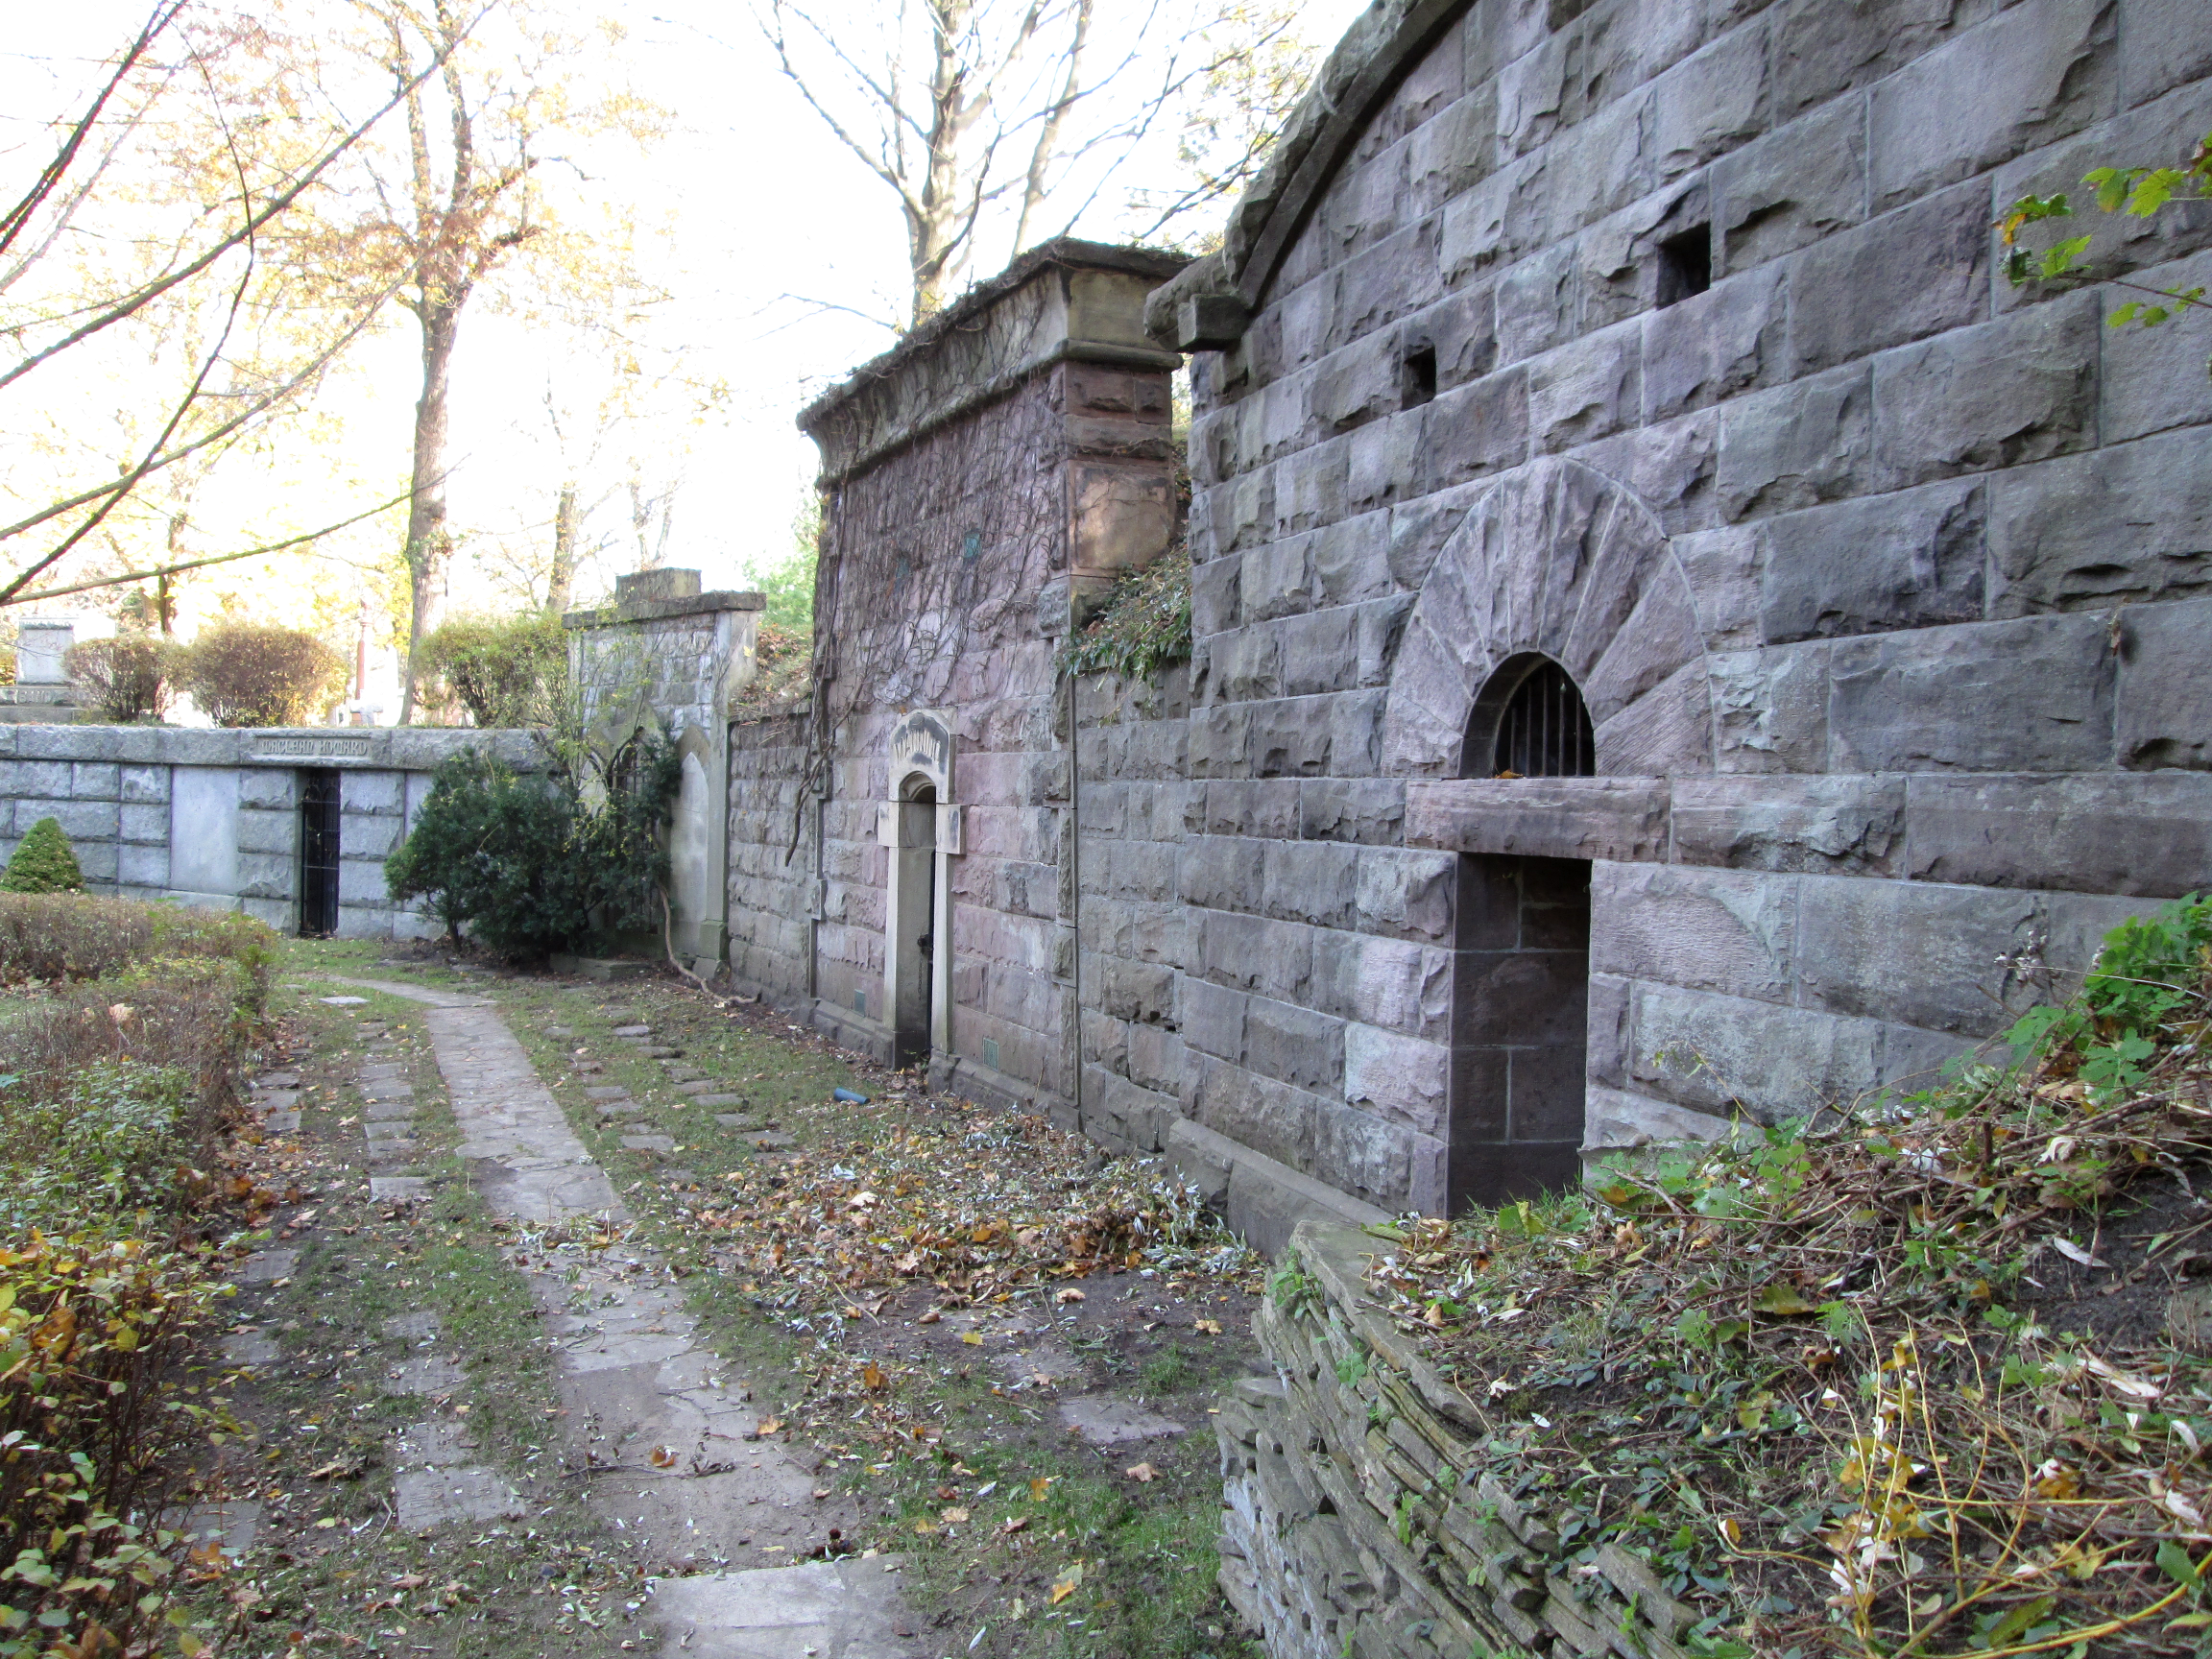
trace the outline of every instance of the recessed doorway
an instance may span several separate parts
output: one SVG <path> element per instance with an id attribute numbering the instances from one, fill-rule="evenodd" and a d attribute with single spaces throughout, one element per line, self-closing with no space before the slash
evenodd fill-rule
<path id="1" fill-rule="evenodd" d="M 1591 865 L 1585 860 L 1513 854 L 1462 854 L 1456 875 L 1447 1203 L 1451 1214 L 1572 1186 L 1579 1177 L 1586 1094 Z M 1587 709 L 1570 675 L 1551 658 L 1530 654 L 1502 663 L 1476 700 L 1462 751 L 1462 776 L 1488 780 L 1593 774 L 1595 753 Z"/>
<path id="2" fill-rule="evenodd" d="M 341 775 L 337 770 L 316 769 L 300 773 L 301 810 L 300 934 L 310 939 L 335 935 L 339 921 L 341 840 Z"/>
<path id="3" fill-rule="evenodd" d="M 926 1061 L 932 1048 L 938 925 L 935 831 L 937 792 L 933 784 L 918 778 L 910 781 L 900 796 L 896 879 L 892 882 L 893 914 L 888 947 L 897 956 L 893 980 L 893 1006 L 888 1011 L 893 1030 L 894 1065 L 904 1067 Z"/>

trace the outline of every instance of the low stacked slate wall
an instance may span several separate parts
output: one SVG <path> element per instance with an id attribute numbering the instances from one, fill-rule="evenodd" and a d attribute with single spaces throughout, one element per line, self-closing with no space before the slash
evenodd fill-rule
<path id="1" fill-rule="evenodd" d="M 1511 1467 L 1482 1450 L 1480 1420 L 1464 1395 L 1445 1382 L 1363 1298 L 1363 1269 L 1378 1246 L 1357 1229 L 1309 1221 L 1299 1225 L 1255 1329 L 1279 1376 L 1239 1382 L 1216 1418 L 1225 1479 L 1221 1585 L 1233 1603 L 1263 1635 L 1272 1659 L 1458 1659 L 1489 1651 L 1671 1659 L 1685 1651 L 1674 1640 L 1693 1618 L 1644 1561 L 1616 1544 L 1569 1551 L 1541 1515 L 1514 1501 Z"/>

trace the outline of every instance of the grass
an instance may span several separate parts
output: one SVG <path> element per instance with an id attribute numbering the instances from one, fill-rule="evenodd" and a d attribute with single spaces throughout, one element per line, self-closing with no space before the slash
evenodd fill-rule
<path id="1" fill-rule="evenodd" d="M 203 1585 L 200 1607 L 232 1627 L 225 1659 L 280 1659 L 322 1644 L 372 1653 L 426 1650 L 467 1659 L 617 1652 L 642 1603 L 637 1566 L 558 1474 L 559 1393 L 534 1296 L 506 1260 L 515 1236 L 488 1214 L 454 1148 L 460 1140 L 415 1004 L 367 992 L 362 1016 L 387 1020 L 411 1067 L 422 1149 L 416 1167 L 433 1182 L 428 1202 L 402 1210 L 372 1204 L 356 1169 L 325 1163 L 314 1171 L 316 1214 L 290 1283 L 268 1292 L 256 1310 L 292 1363 L 234 1384 L 233 1405 L 246 1431 L 216 1479 L 266 1503 L 261 1548 L 244 1569 Z M 480 1460 L 502 1470 L 531 1503 L 527 1520 L 418 1538 L 397 1529 L 380 1469 L 397 1429 L 439 1416 L 463 1424 Z M 355 1134 L 340 1085 L 360 1056 L 351 1016 L 279 991 L 295 1028 L 311 1038 L 308 1143 Z M 439 1316 L 437 1350 L 467 1369 L 463 1393 L 444 1403 L 386 1391 L 386 1368 L 416 1351 L 410 1339 L 387 1334 L 387 1320 L 426 1308 Z"/>

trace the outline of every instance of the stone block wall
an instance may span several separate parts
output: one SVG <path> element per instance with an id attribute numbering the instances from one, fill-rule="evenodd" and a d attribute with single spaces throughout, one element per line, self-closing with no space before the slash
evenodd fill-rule
<path id="1" fill-rule="evenodd" d="M 696 569 L 656 568 L 618 577 L 614 605 L 567 614 L 572 680 L 579 689 L 588 736 L 602 757 L 612 758 L 639 730 L 661 730 L 676 746 L 682 771 L 669 831 L 671 923 L 666 943 L 657 935 L 636 943 L 656 952 L 667 944 L 709 969 L 725 960 L 729 893 L 729 711 L 757 673 L 757 636 L 761 595 L 750 592 L 704 591 Z"/>
<path id="2" fill-rule="evenodd" d="M 806 718 L 801 711 L 733 725 L 730 736 L 731 775 L 728 826 L 730 972 L 738 980 L 786 1006 L 811 996 L 813 925 L 820 904 L 814 806 L 805 790 Z"/>
<path id="3" fill-rule="evenodd" d="M 1373 1242 L 1354 1229 L 1309 1221 L 1300 1225 L 1254 1327 L 1277 1375 L 1237 1383 L 1215 1419 L 1225 1490 L 1219 1579 L 1227 1598 L 1262 1635 L 1270 1659 L 1454 1659 L 1469 1653 L 1675 1655 L 1691 1617 L 1643 1558 L 1619 1544 L 1569 1549 L 1537 1508 L 1517 1497 L 1518 1468 L 1489 1452 L 1479 1413 L 1383 1320 L 1364 1308 L 1360 1283 Z"/>
<path id="4" fill-rule="evenodd" d="M 535 765 L 536 750 L 528 733 L 419 729 L 223 731 L 0 723 L 0 862 L 10 855 L 33 824 L 51 815 L 70 836 L 90 892 L 244 910 L 287 934 L 300 928 L 301 790 L 305 770 L 336 770 L 340 775 L 339 937 L 411 938 L 434 935 L 438 926 L 415 904 L 396 905 L 385 887 L 381 861 L 398 844 L 426 796 L 437 762 L 458 747 L 491 744 L 513 765 Z"/>
<path id="5" fill-rule="evenodd" d="M 1626 1145 L 1908 1083 L 2078 974 L 2113 921 L 2212 880 L 2201 652 L 2212 623 L 2212 517 L 2200 457 L 2212 415 L 2200 351 L 2104 325 L 2124 290 L 2012 291 L 1990 225 L 2020 193 L 2071 189 L 2098 160 L 2176 161 L 2212 126 L 2212 70 L 2171 0 L 1948 8 L 1793 0 L 1763 8 L 1384 0 L 1353 29 L 1213 255 L 1154 297 L 1153 336 L 1193 350 L 1193 628 L 1187 752 L 1206 823 L 1185 845 L 1195 1018 L 1244 1051 L 1202 1113 L 1323 1179 L 1383 1204 L 1434 1208 L 1455 1187 L 1443 1146 L 1479 1141 L 1499 1093 L 1474 1088 L 1451 1030 L 1451 915 L 1479 856 L 1587 860 L 1591 891 L 1585 1144 Z M 1565 666 L 1597 731 L 1598 779 L 1499 782 L 1462 742 L 1492 670 L 1530 651 Z M 2099 228 L 2103 275 L 2178 284 L 2212 257 L 2212 209 Z M 1251 998 L 1305 1015 L 1293 1045 L 1271 1011 L 1254 1044 Z M 1370 972 L 1407 950 L 1440 971 Z M 1370 998 L 1362 1017 L 1332 1003 L 1340 983 Z"/>

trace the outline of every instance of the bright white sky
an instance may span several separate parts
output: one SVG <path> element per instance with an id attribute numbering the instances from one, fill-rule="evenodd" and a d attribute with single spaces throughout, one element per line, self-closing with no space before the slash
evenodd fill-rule
<path id="1" fill-rule="evenodd" d="M 701 567 L 709 586 L 735 586 L 787 555 L 794 515 L 816 464 L 813 448 L 793 427 L 793 416 L 819 389 L 891 344 L 893 335 L 843 310 L 807 310 L 781 298 L 793 294 L 881 317 L 898 310 L 904 291 L 904 242 L 893 197 L 838 146 L 778 73 L 739 0 L 633 0 L 614 9 L 630 30 L 628 52 L 634 83 L 674 112 L 676 129 L 649 158 L 611 159 L 607 188 L 665 209 L 675 225 L 666 258 L 686 345 L 734 390 L 727 418 L 696 435 L 665 563 Z M 466 323 L 456 364 L 451 496 L 455 527 L 466 534 L 540 533 L 551 517 L 540 397 L 561 366 L 549 357 L 551 342 L 485 308 Z M 121 43 L 145 11 L 143 0 L 83 0 L 69 7 L 13 7 L 0 68 L 0 193 L 12 197 L 43 139 L 31 121 L 73 108 L 93 66 Z M 394 327 L 364 348 L 346 430 L 362 474 L 402 481 L 418 372 L 412 322 L 396 315 Z M 1309 36 L 1326 48 L 1359 11 L 1361 0 L 1314 0 L 1302 18 Z M 482 584 L 464 567 L 455 571 L 455 602 L 481 601 Z M 1104 211 L 1082 227 L 1084 233 L 1113 238 L 1126 227 Z M 585 582 L 597 588 L 632 562 L 622 558 Z M 1004 246 L 990 250 L 984 275 L 1003 261 Z M 827 0 L 832 10 L 869 0 Z"/>

